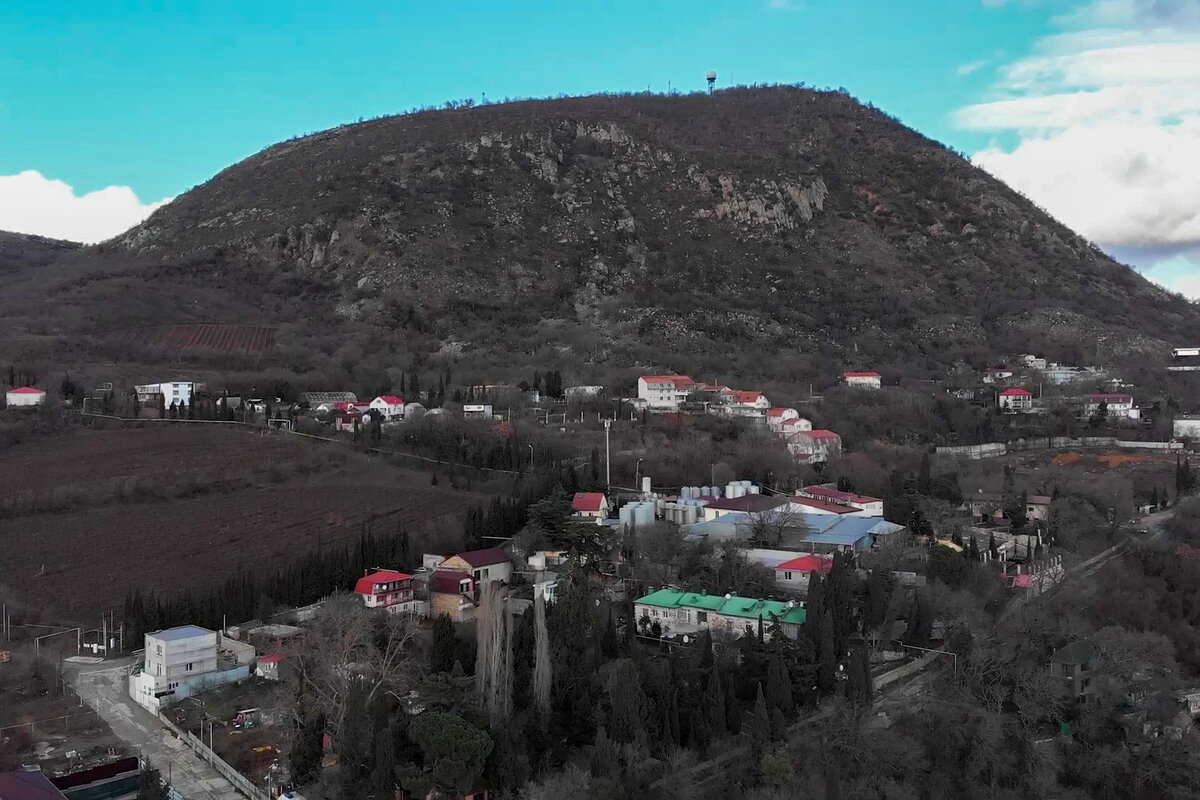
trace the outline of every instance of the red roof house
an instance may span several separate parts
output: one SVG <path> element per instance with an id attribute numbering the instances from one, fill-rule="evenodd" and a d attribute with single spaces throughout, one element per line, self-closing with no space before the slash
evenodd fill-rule
<path id="1" fill-rule="evenodd" d="M 843 373 L 843 377 L 848 378 L 877 378 L 881 377 L 880 373 L 872 371 L 848 371 Z"/>
<path id="2" fill-rule="evenodd" d="M 1000 396 L 1007 397 L 1030 397 L 1032 396 L 1030 391 L 1020 388 L 1013 387 L 1000 392 Z"/>
<path id="3" fill-rule="evenodd" d="M 610 507 L 606 496 L 600 492 L 579 492 L 574 495 L 572 506 L 575 515 L 604 518 L 609 512 Z"/>
<path id="4" fill-rule="evenodd" d="M 382 608 L 392 611 L 415 611 L 412 575 L 394 570 L 380 569 L 365 574 L 357 580 L 353 591 L 362 597 L 366 608 Z"/>
<path id="5" fill-rule="evenodd" d="M 829 573 L 833 565 L 832 559 L 810 554 L 797 557 L 781 563 L 774 568 L 778 572 Z"/>

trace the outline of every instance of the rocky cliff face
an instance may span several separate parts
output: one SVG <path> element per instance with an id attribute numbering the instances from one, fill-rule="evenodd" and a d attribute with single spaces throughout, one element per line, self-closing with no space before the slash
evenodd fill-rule
<path id="1" fill-rule="evenodd" d="M 1015 193 L 946 149 L 842 94 L 775 88 L 733 90 L 710 97 L 601 96 L 420 113 L 351 125 L 270 147 L 177 199 L 108 249 L 172 263 L 210 263 L 228 276 L 267 272 L 325 288 L 316 317 L 324 327 L 351 324 L 402 358 L 490 365 L 559 361 L 584 372 L 612 364 L 664 366 L 787 379 L 846 364 L 906 364 L 933 373 L 962 358 L 984 360 L 1012 349 L 1058 349 L 1057 355 L 1088 360 L 1157 352 L 1165 341 L 1200 335 L 1193 307 L 1118 265 Z M 296 325 L 296 344 L 313 332 Z"/>

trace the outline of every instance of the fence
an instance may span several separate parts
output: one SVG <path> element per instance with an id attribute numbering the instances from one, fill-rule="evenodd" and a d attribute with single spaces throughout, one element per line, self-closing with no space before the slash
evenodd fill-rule
<path id="1" fill-rule="evenodd" d="M 268 793 L 256 787 L 253 783 L 218 756 L 196 736 L 174 724 L 171 720 L 160 712 L 158 716 L 165 726 L 193 750 L 199 758 L 207 763 L 233 785 L 236 790 L 252 800 L 271 800 Z"/>
<path id="2" fill-rule="evenodd" d="M 1182 442 L 1164 441 L 1121 440 L 1114 437 L 1053 437 L 1049 438 L 1021 439 L 1006 443 L 990 443 L 975 445 L 938 447 L 935 454 L 942 456 L 966 458 L 975 460 L 1001 456 L 1016 451 L 1067 449 L 1082 449 L 1098 447 L 1112 447 L 1124 449 L 1141 449 L 1168 452 L 1182 451 L 1184 447 Z"/>

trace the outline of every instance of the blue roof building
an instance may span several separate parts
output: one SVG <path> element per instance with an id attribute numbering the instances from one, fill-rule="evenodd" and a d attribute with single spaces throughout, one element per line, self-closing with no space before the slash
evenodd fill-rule
<path id="1" fill-rule="evenodd" d="M 882 536 L 890 536 L 905 530 L 903 526 L 879 518 L 842 515 L 800 513 L 791 516 L 798 522 L 795 536 L 784 540 L 779 546 L 800 552 L 834 552 L 848 550 L 860 551 L 868 549 Z M 734 512 L 723 515 L 715 520 L 682 526 L 683 533 L 690 538 L 707 538 L 718 541 L 749 537 L 757 514 Z M 774 512 L 764 512 L 762 516 L 768 516 Z"/>

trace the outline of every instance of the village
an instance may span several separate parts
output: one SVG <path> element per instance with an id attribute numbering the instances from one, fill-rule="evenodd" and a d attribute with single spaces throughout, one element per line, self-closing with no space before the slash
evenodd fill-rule
<path id="1" fill-rule="evenodd" d="M 1165 438 L 1160 404 L 1146 414 L 1122 383 L 1096 368 L 1071 368 L 1024 355 L 976 375 L 976 389 L 941 389 L 956 401 L 987 405 L 996 418 L 1071 419 L 1041 439 L 939 444 L 882 461 L 876 445 L 844 449 L 842 436 L 809 420 L 825 407 L 801 396 L 794 405 L 774 405 L 764 392 L 699 381 L 682 374 L 640 374 L 627 397 L 600 385 L 564 386 L 556 373 L 513 385 L 488 384 L 380 394 L 367 401 L 346 390 L 264 398 L 209 389 L 203 382 L 182 380 L 83 391 L 65 380 L 60 399 L 81 418 L 147 424 L 221 423 L 356 447 L 367 454 L 458 419 L 455 436 L 516 437 L 530 429 L 557 432 L 554 441 L 518 438 L 511 476 L 542 476 L 537 492 L 466 518 L 464 550 L 416 554 L 390 540 L 394 559 L 350 558 L 353 580 L 329 578 L 320 597 L 302 607 L 265 606 L 259 619 L 210 625 L 181 606 L 127 607 L 124 620 L 56 651 L 83 704 L 162 725 L 242 796 L 329 797 L 329 780 L 350 781 L 345 734 L 350 688 L 369 686 L 410 721 L 412 747 L 425 748 L 424 767 L 398 781 L 410 798 L 424 791 L 471 800 L 505 796 L 486 757 L 463 763 L 449 784 L 439 773 L 437 747 L 415 735 L 416 719 L 436 717 L 496 746 L 497 727 L 512 716 L 515 670 L 540 687 L 556 686 L 539 654 L 544 646 L 562 657 L 564 614 L 595 633 L 597 664 L 639 664 L 632 680 L 652 695 L 653 663 L 715 657 L 721 668 L 696 680 L 696 691 L 725 694 L 728 748 L 747 741 L 757 760 L 835 697 L 867 710 L 947 669 L 955 675 L 969 623 L 944 604 L 943 591 L 973 588 L 993 615 L 1061 601 L 1064 583 L 1086 581 L 1127 548 L 1152 546 L 1195 484 L 1188 458 L 1200 419 L 1172 413 Z M 1117 691 L 1137 742 L 1194 740 L 1200 693 L 1179 682 L 1156 682 L 1129 700 L 1127 680 L 1106 672 L 1103 646 L 1081 637 L 1048 654 L 1041 668 L 1061 690 L 1060 719 Z M 644 430 L 654 430 L 665 448 L 698 425 L 732 425 L 752 446 L 785 453 L 790 466 L 738 475 L 726 464 L 692 464 L 692 485 L 658 485 Z M 899 390 L 874 371 L 845 371 L 835 392 L 840 402 L 868 404 Z M 620 772 L 639 786 L 658 785 L 672 774 L 666 749 L 652 758 L 617 757 Z M 712 758 L 717 723 L 671 722 L 659 732 Z M 9 410 L 34 412 L 52 401 L 43 389 L 14 385 L 5 393 Z M 570 701 L 522 690 L 527 715 L 579 714 Z M 136 771 L 117 759 L 77 786 L 129 785 Z M 755 731 L 764 688 L 784 718 Z M 609 735 L 616 735 L 617 689 L 608 685 Z M 56 752 L 32 735 L 0 744 Z M 116 678 L 97 683 L 110 658 L 120 665 Z M 3 658 L 27 663 L 29 655 L 14 647 Z M 525 666 L 512 637 L 533 649 Z M 674 712 L 664 694 L 651 704 Z"/>

